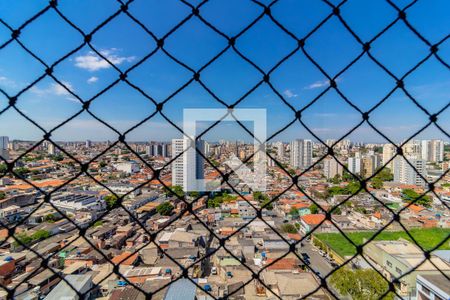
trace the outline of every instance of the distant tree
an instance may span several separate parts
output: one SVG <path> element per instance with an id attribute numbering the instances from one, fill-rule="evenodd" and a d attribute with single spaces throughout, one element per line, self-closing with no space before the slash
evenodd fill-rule
<path id="1" fill-rule="evenodd" d="M 293 217 L 297 217 L 299 216 L 299 212 L 297 208 L 293 207 L 292 207 L 289 213 L 289 215 L 291 215 Z"/>
<path id="2" fill-rule="evenodd" d="M 289 233 L 293 234 L 298 232 L 297 228 L 292 224 L 288 223 L 281 225 L 281 228 L 285 233 Z"/>
<path id="3" fill-rule="evenodd" d="M 167 201 L 160 204 L 156 207 L 156 210 L 160 215 L 167 216 L 171 215 L 173 211 L 174 207 L 169 201 Z"/>
<path id="4" fill-rule="evenodd" d="M 64 160 L 64 156 L 63 155 L 59 153 L 59 154 L 52 155 L 50 158 L 54 161 L 59 161 L 57 162 Z"/>
<path id="5" fill-rule="evenodd" d="M 49 237 L 50 237 L 50 232 L 45 230 L 41 230 L 37 230 L 37 231 L 31 235 L 31 237 L 33 240 L 34 241 L 43 240 Z"/>
<path id="6" fill-rule="evenodd" d="M 389 284 L 379 273 L 372 269 L 359 269 L 354 271 L 344 266 L 330 276 L 330 283 L 344 296 L 349 296 L 354 300 L 379 299 L 388 290 Z M 382 299 L 387 299 L 391 300 L 394 299 L 393 293 L 389 293 Z"/>
<path id="7" fill-rule="evenodd" d="M 0 174 L 6 173 L 7 172 L 7 168 L 6 164 L 2 163 L 0 163 Z"/>
<path id="8" fill-rule="evenodd" d="M 100 167 L 101 168 L 105 167 L 107 164 L 105 161 L 100 161 L 99 165 Z"/>
<path id="9" fill-rule="evenodd" d="M 309 206 L 309 211 L 310 209 L 311 214 L 315 214 L 319 213 L 319 207 L 314 203 Z"/>
<path id="10" fill-rule="evenodd" d="M 0 191 L 0 200 L 5 198 L 6 196 L 6 194 L 2 191 Z"/>
<path id="11" fill-rule="evenodd" d="M 167 197 L 174 196 L 182 197 L 184 196 L 184 192 L 182 187 L 177 185 L 170 187 L 170 189 L 166 188 L 166 192 L 165 193 Z"/>
<path id="12" fill-rule="evenodd" d="M 330 181 L 334 184 L 339 184 L 341 181 L 341 176 L 338 174 L 336 174 Z"/>
<path id="13" fill-rule="evenodd" d="M 193 192 L 189 192 L 189 195 L 190 197 L 195 199 L 199 197 L 200 195 L 200 193 L 196 191 L 191 191 Z"/>
<path id="14" fill-rule="evenodd" d="M 272 210 L 273 208 L 273 204 L 268 196 L 259 191 L 255 191 L 253 194 L 253 199 L 259 201 L 262 208 L 264 208 L 268 210 Z"/>
<path id="15" fill-rule="evenodd" d="M 53 214 L 49 214 L 44 217 L 44 221 L 50 223 L 54 223 L 57 219 L 55 215 Z"/>
<path id="16" fill-rule="evenodd" d="M 432 200 L 430 196 L 426 195 L 422 196 L 413 190 L 411 189 L 403 189 L 401 195 L 403 201 L 408 202 L 413 202 L 416 204 L 422 205 L 426 207 L 430 207 L 431 205 Z"/>
<path id="17" fill-rule="evenodd" d="M 17 167 L 19 168 L 15 168 L 14 171 L 17 174 L 22 177 L 29 173 L 31 171 L 28 168 L 24 167 Z"/>
<path id="18" fill-rule="evenodd" d="M 107 205 L 107 207 L 109 210 L 115 207 L 115 206 L 117 202 L 117 197 L 115 195 L 111 194 L 109 195 L 105 195 L 103 199 L 104 199 Z"/>

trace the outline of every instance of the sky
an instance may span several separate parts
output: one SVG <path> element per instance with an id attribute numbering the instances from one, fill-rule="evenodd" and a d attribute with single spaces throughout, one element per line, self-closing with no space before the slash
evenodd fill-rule
<path id="1" fill-rule="evenodd" d="M 127 15 L 122 13 L 93 35 L 91 45 L 124 72 L 156 48 L 156 42 Z M 283 98 L 297 110 L 302 109 L 329 86 L 328 79 L 299 50 L 270 74 L 270 81 Z M 53 75 L 84 100 L 90 99 L 118 78 L 119 73 L 86 45 L 56 66 Z M 18 98 L 16 107 L 44 128 L 50 130 L 80 110 L 82 104 L 48 75 Z M 64 21 L 54 10 L 51 9 L 21 31 L 19 41 L 49 65 L 83 43 L 83 36 Z M 261 81 L 262 74 L 229 48 L 223 55 L 201 72 L 201 81 L 218 97 L 230 105 Z M 227 40 L 209 28 L 195 16 L 165 39 L 164 50 L 196 71 L 227 46 Z M 332 78 L 361 53 L 361 47 L 334 15 L 306 41 L 305 49 Z M 121 132 L 125 132 L 155 111 L 153 103 L 123 81 L 94 100 L 89 108 L 91 112 Z M 266 72 L 297 47 L 297 42 L 277 27 L 268 16 L 264 17 L 236 40 L 236 48 Z M 396 82 L 365 55 L 336 79 L 342 93 L 363 111 L 367 111 L 395 87 Z M 158 102 L 163 101 L 192 78 L 192 72 L 172 60 L 160 50 L 129 73 L 127 79 Z M 428 47 L 409 30 L 403 22 L 398 22 L 372 44 L 370 53 L 400 78 L 429 53 Z M 340 138 L 361 121 L 361 115 L 332 89 L 302 113 L 302 121 L 321 139 Z M 399 89 L 370 115 L 370 121 L 392 140 L 398 142 L 408 138 L 428 122 L 427 116 Z M 450 102 L 450 72 L 433 57 L 404 79 L 406 89 L 431 113 L 437 113 Z M 12 97 L 45 72 L 45 67 L 13 41 L 0 51 L 0 88 Z M 349 0 L 341 6 L 341 16 L 363 41 L 369 40 L 396 18 L 398 12 L 384 0 L 370 1 Z M 264 9 L 250 1 L 238 0 L 212 0 L 200 7 L 200 15 L 227 36 L 235 36 L 258 16 Z M 191 8 L 180 1 L 136 0 L 129 7 L 129 12 L 159 38 L 163 36 L 190 14 Z M 322 1 L 282 0 L 271 7 L 272 16 L 298 37 L 304 37 L 333 10 Z M 449 34 L 450 20 L 447 14 L 450 4 L 447 0 L 421 0 L 407 10 L 407 19 L 430 43 L 436 43 Z M 119 2 L 110 0 L 91 1 L 87 0 L 67 1 L 62 0 L 57 2 L 60 12 L 87 34 L 121 7 Z M 271 136 L 294 119 L 294 112 L 263 82 L 235 108 L 262 108 L 267 110 L 267 137 Z M 184 108 L 225 108 L 194 81 L 166 103 L 162 111 L 181 128 Z M 118 135 L 85 112 L 52 133 L 53 140 L 115 140 Z M 47 1 L 33 0 L 0 1 L 0 18 L 13 28 L 17 28 L 47 5 Z M 44 133 L 10 108 L 0 116 L 0 135 L 6 135 L 13 139 L 39 140 Z M 168 140 L 180 136 L 179 132 L 160 115 L 156 116 L 126 135 L 128 141 Z M 247 133 L 236 125 L 226 123 L 208 132 L 208 139 L 246 139 Z M 367 125 L 363 125 L 347 137 L 355 141 L 372 142 L 387 142 Z M 287 141 L 298 138 L 314 138 L 297 122 L 272 139 Z M 416 138 L 448 138 L 432 125 Z M 450 107 L 439 116 L 438 124 L 450 133 Z M 450 63 L 450 40 L 439 46 L 439 55 L 445 62 Z M 0 23 L 0 45 L 9 40 L 12 31 Z M 8 99 L 0 93 L 0 111 L 7 106 Z M 394 1 L 401 9 L 410 1 Z"/>

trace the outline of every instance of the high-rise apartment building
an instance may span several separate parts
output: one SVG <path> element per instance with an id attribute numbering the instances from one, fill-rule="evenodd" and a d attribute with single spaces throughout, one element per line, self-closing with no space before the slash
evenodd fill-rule
<path id="1" fill-rule="evenodd" d="M 417 157 L 411 156 L 406 157 L 411 164 L 411 165 L 406 161 L 404 157 L 399 156 L 394 159 L 394 182 L 397 182 L 405 184 L 411 184 L 415 185 L 424 186 L 425 182 L 420 176 L 421 174 L 425 179 L 427 175 L 426 164 L 425 160 Z M 415 168 L 417 171 L 416 173 Z"/>
<path id="2" fill-rule="evenodd" d="M 9 159 L 9 153 L 8 149 L 9 141 L 9 137 L 7 136 L 0 136 L 0 156 L 4 159 L 6 160 Z"/>
<path id="3" fill-rule="evenodd" d="M 283 142 L 279 141 L 280 142 L 275 143 L 275 146 L 277 150 L 277 158 L 281 160 L 284 159 L 285 154 L 285 150 Z"/>
<path id="4" fill-rule="evenodd" d="M 197 150 L 193 148 L 189 148 L 191 140 L 186 138 L 181 139 L 172 139 L 172 158 L 178 157 L 172 162 L 172 185 L 182 186 L 184 191 L 198 191 L 204 188 L 198 181 L 202 182 L 204 178 L 204 159 L 198 151 L 199 151 L 204 155 L 205 145 L 203 140 L 198 140 L 195 146 Z M 183 151 L 185 152 L 180 155 Z"/>
<path id="5" fill-rule="evenodd" d="M 368 155 L 363 157 L 362 161 L 363 165 L 363 173 L 365 177 L 369 177 L 372 176 L 379 166 L 380 165 L 380 161 L 378 156 L 374 154 L 370 155 Z"/>
<path id="6" fill-rule="evenodd" d="M 444 142 L 441 140 L 422 140 L 421 143 L 421 158 L 427 162 L 439 162 L 443 161 L 444 157 Z"/>
<path id="7" fill-rule="evenodd" d="M 396 147 L 393 145 L 389 143 L 390 144 L 385 144 L 383 145 L 382 164 L 391 170 L 393 169 L 393 160 L 389 162 L 390 159 L 395 156 L 396 152 Z"/>
<path id="8" fill-rule="evenodd" d="M 290 142 L 290 163 L 291 167 L 296 168 L 308 168 L 312 163 L 312 140 L 306 140 L 298 139 Z"/>
<path id="9" fill-rule="evenodd" d="M 323 160 L 323 168 L 325 177 L 328 179 L 334 178 L 337 175 L 342 176 L 343 171 L 343 167 L 333 158 L 327 158 Z"/>
<path id="10" fill-rule="evenodd" d="M 357 174 L 361 174 L 362 168 L 362 161 L 361 157 L 359 153 L 355 153 L 355 156 L 353 157 L 349 157 L 348 160 L 348 168 L 351 173 L 356 175 Z"/>

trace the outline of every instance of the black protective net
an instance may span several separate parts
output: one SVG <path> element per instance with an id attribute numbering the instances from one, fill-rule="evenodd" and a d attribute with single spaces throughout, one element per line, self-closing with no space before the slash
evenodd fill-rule
<path id="1" fill-rule="evenodd" d="M 216 27 L 213 21 L 202 17 L 202 8 L 211 1 L 203 1 L 197 5 L 181 0 L 182 4 L 190 8 L 191 12 L 163 35 L 158 36 L 129 11 L 135 1 L 118 1 L 117 10 L 99 23 L 91 32 L 85 32 L 64 13 L 57 0 L 53 0 L 16 29 L 0 18 L 0 23 L 10 31 L 10 39 L 1 42 L 0 52 L 16 44 L 44 67 L 45 71 L 17 93 L 11 94 L 0 88 L 1 95 L 10 102 L 0 112 L 0 116 L 9 111 L 15 111 L 42 132 L 42 138 L 13 161 L 0 157 L 6 168 L 0 178 L 14 177 L 33 187 L 40 197 L 27 216 L 14 224 L 0 224 L 9 232 L 1 245 L 13 239 L 15 243 L 34 254 L 39 264 L 34 271 L 27 273 L 18 284 L 1 286 L 10 298 L 14 298 L 21 283 L 25 283 L 44 268 L 73 288 L 60 269 L 48 264 L 55 255 L 43 253 L 31 243 L 25 242 L 16 231 L 36 211 L 44 205 L 49 205 L 74 227 L 69 236 L 80 236 L 93 248 L 98 248 L 96 242 L 88 236 L 91 229 L 100 221 L 113 218 L 119 211 L 124 214 L 148 236 L 148 240 L 119 262 L 114 262 L 102 250 L 98 249 L 99 258 L 112 266 L 110 272 L 87 291 L 74 291 L 82 298 L 114 274 L 130 288 L 138 290 L 149 299 L 183 277 L 193 283 L 207 295 L 215 299 L 220 297 L 200 283 L 191 274 L 199 265 L 208 264 L 211 258 L 221 250 L 240 262 L 248 272 L 248 278 L 222 298 L 238 297 L 248 284 L 257 282 L 260 286 L 268 290 L 273 298 L 281 298 L 262 277 L 263 272 L 289 255 L 295 255 L 302 263 L 306 259 L 296 249 L 314 234 L 315 229 L 302 236 L 301 240 L 292 241 L 264 218 L 263 209 L 277 202 L 287 190 L 296 189 L 301 192 L 324 213 L 325 217 L 316 228 L 326 223 L 334 225 L 341 235 L 356 249 L 356 253 L 329 273 L 318 275 L 320 285 L 301 298 L 311 297 L 321 288 L 335 298 L 341 297 L 330 284 L 329 277 L 341 269 L 349 266 L 355 257 L 360 257 L 380 275 L 386 279 L 388 288 L 381 294 L 381 298 L 395 294 L 400 297 L 395 287 L 402 279 L 425 263 L 430 263 L 439 270 L 429 254 L 449 241 L 448 236 L 431 249 L 425 249 L 401 222 L 400 214 L 429 194 L 439 197 L 435 192 L 435 184 L 447 175 L 448 169 L 433 182 L 429 182 L 417 169 L 417 173 L 427 184 L 424 192 L 399 210 L 394 210 L 369 191 L 369 183 L 383 170 L 384 166 L 367 178 L 362 178 L 350 172 L 346 165 L 336 158 L 344 170 L 352 175 L 359 186 L 355 191 L 330 208 L 324 208 L 306 190 L 300 182 L 303 176 L 322 163 L 326 157 L 335 157 L 334 147 L 362 126 L 368 126 L 396 148 L 396 153 L 388 163 L 392 162 L 397 156 L 404 156 L 403 150 L 405 145 L 431 126 L 435 126 L 448 139 L 449 133 L 437 122 L 448 108 L 450 103 L 435 111 L 430 111 L 409 92 L 404 80 L 427 61 L 434 60 L 448 70 L 449 66 L 439 51 L 440 46 L 447 41 L 449 35 L 443 31 L 439 41 L 432 43 L 420 33 L 408 19 L 408 12 L 418 1 L 413 1 L 400 9 L 393 1 L 386 1 L 389 8 L 397 14 L 388 25 L 367 40 L 363 40 L 346 21 L 341 12 L 345 7 L 347 0 L 336 5 L 327 0 L 322 0 L 329 8 L 329 13 L 305 35 L 297 36 L 283 25 L 283 17 L 274 15 L 272 11 L 281 1 L 273 1 L 267 4 L 254 0 L 250 2 L 260 11 L 257 16 L 235 36 L 229 36 Z M 228 182 L 233 172 L 226 173 L 215 164 L 198 149 L 195 150 L 222 176 L 223 184 L 256 211 L 256 215 L 226 237 L 219 235 L 198 213 L 195 206 L 204 195 L 198 195 L 195 199 L 174 191 L 171 196 L 184 203 L 180 212 L 161 228 L 151 228 L 136 217 L 135 213 L 123 205 L 124 198 L 155 180 L 167 190 L 172 190 L 161 178 L 162 172 L 170 168 L 171 163 L 182 154 L 172 158 L 166 165 L 157 167 L 142 157 L 127 141 L 127 134 L 158 115 L 183 134 L 183 130 L 170 117 L 165 109 L 174 97 L 193 84 L 197 84 L 230 114 L 251 94 L 261 86 L 265 86 L 276 94 L 280 102 L 291 111 L 291 120 L 281 129 L 269 136 L 267 141 L 271 141 L 293 124 L 303 128 L 327 149 L 326 153 L 298 175 L 288 171 L 285 164 L 279 162 L 273 152 L 267 151 L 267 156 L 284 171 L 291 182 L 287 188 L 259 207 L 247 201 L 243 194 Z M 399 224 L 412 242 L 424 252 L 424 259 L 408 272 L 396 278 L 388 278 L 363 255 L 364 247 L 394 222 Z M 155 45 L 154 49 L 140 59 L 125 71 L 117 67 L 106 54 L 94 47 L 96 36 L 102 28 L 120 16 L 129 18 L 133 25 L 141 28 Z M 118 72 L 116 79 L 91 98 L 82 98 L 54 74 L 54 69 L 78 51 L 86 46 Z M 65 89 L 80 105 L 78 111 L 49 130 L 32 119 L 26 111 L 20 109 L 21 96 L 45 79 L 51 79 Z M 271 80 L 272 74 L 284 64 L 288 64 L 291 58 L 300 52 L 328 81 L 326 87 L 318 96 L 298 110 L 286 99 L 286 95 L 276 89 Z M 52 63 L 44 61 L 21 40 L 21 36 L 38 20 L 53 10 L 62 21 L 78 32 L 85 41 Z M 52 197 L 68 185 L 82 177 L 102 187 L 117 198 L 107 211 L 90 222 L 88 226 L 81 226 L 72 218 L 51 202 Z M 87 114 L 117 134 L 119 138 L 111 143 L 100 153 L 88 161 L 82 161 L 52 139 L 52 134 L 83 113 Z M 125 84 L 147 99 L 154 111 L 145 118 L 125 131 L 118 130 L 91 111 L 91 104 L 120 83 Z M 361 116 L 359 123 L 331 144 L 327 144 L 301 117 L 310 107 L 330 91 L 334 91 Z M 306 46 L 311 38 L 331 20 L 338 20 L 360 46 L 359 54 L 333 76 L 309 54 Z M 361 244 L 355 243 L 333 219 L 332 214 L 360 193 L 365 193 L 392 215 L 392 219 Z M 338 78 L 364 57 L 375 63 L 393 83 L 392 89 L 368 110 L 363 110 L 340 90 Z M 200 67 L 196 68 L 176 57 L 165 46 L 165 42 L 191 19 L 197 20 L 227 42 L 226 47 L 217 52 L 211 59 Z M 233 52 L 260 74 L 260 80 L 232 103 L 222 100 L 205 82 L 202 75 L 209 68 L 214 68 L 214 62 L 229 52 Z M 395 92 L 401 92 L 428 118 L 428 122 L 400 144 L 394 142 L 371 122 L 371 115 Z M 128 151 L 142 164 L 151 170 L 151 177 L 120 196 L 90 172 L 90 165 L 101 160 L 102 156 L 120 146 Z M 401 76 L 396 75 L 372 53 L 375 43 L 397 23 L 403 23 L 417 40 L 430 50 L 425 56 Z M 34 184 L 32 180 L 17 170 L 16 164 L 43 143 L 51 144 L 66 158 L 72 160 L 76 175 L 49 191 Z M 227 245 L 230 240 L 241 233 L 255 220 L 263 221 L 290 249 L 258 270 L 249 265 Z M 238 49 L 238 44 L 248 31 L 263 20 L 271 22 L 297 44 L 286 56 L 280 58 L 267 72 Z M 182 263 L 162 248 L 156 238 L 165 230 L 187 215 L 210 232 L 208 244 L 214 241 L 218 247 L 210 247 L 204 254 L 187 264 Z M 158 101 L 130 79 L 132 72 L 157 54 L 162 54 L 192 75 L 184 84 L 176 88 L 164 99 Z M 156 247 L 179 270 L 172 280 L 150 290 L 143 285 L 131 281 L 120 272 L 120 264 L 149 245 Z M 72 241 L 62 247 L 59 252 L 72 248 Z M 237 120 L 242 129 L 253 136 L 252 132 Z M 306 270 L 314 271 L 314 266 L 305 264 Z M 214 128 L 217 123 L 204 130 L 202 135 Z M 405 158 L 407 164 L 415 170 L 415 165 Z M 440 272 L 448 280 L 448 273 Z M 246 158 L 246 163 L 252 159 L 253 155 Z M 442 202 L 443 206 L 448 210 L 447 204 Z"/>

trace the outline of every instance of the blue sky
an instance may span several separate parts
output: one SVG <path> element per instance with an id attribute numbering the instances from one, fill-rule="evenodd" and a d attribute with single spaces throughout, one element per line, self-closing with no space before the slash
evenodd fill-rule
<path id="1" fill-rule="evenodd" d="M 93 35 L 92 45 L 122 70 L 126 70 L 152 51 L 156 45 L 149 35 L 125 14 L 121 14 Z M 55 11 L 50 10 L 22 30 L 19 40 L 49 65 L 84 42 L 83 37 L 60 18 Z M 118 78 L 118 72 L 86 46 L 55 67 L 54 75 L 84 100 L 89 99 Z M 328 87 L 327 78 L 299 51 L 272 73 L 270 79 L 276 89 L 296 109 L 301 109 Z M 82 105 L 51 78 L 47 77 L 19 97 L 17 107 L 43 127 L 49 130 L 78 111 Z M 262 74 L 230 49 L 200 73 L 201 79 L 223 102 L 233 103 L 261 80 Z M 196 71 L 227 46 L 227 40 L 214 32 L 194 16 L 165 40 L 164 49 Z M 305 49 L 324 69 L 332 77 L 361 53 L 361 47 L 335 16 L 306 40 Z M 395 81 L 365 55 L 337 79 L 339 89 L 364 112 L 369 109 L 395 87 Z M 297 43 L 265 16 L 249 30 L 237 39 L 236 48 L 266 72 L 296 47 Z M 151 102 L 125 83 L 121 82 L 92 102 L 91 112 L 123 132 L 153 112 L 155 108 Z M 413 34 L 401 21 L 372 44 L 371 53 L 399 78 L 429 53 L 428 47 Z M 162 101 L 191 78 L 193 74 L 170 59 L 163 51 L 159 51 L 129 74 L 128 79 L 157 101 Z M 339 138 L 361 120 L 360 114 L 345 102 L 333 89 L 302 113 L 303 122 L 321 138 Z M 402 141 L 426 124 L 428 119 L 402 91 L 397 91 L 370 116 L 372 123 L 394 141 Z M 431 113 L 437 112 L 450 101 L 450 72 L 433 57 L 405 79 L 405 88 Z M 16 41 L 0 50 L 0 88 L 10 95 L 16 94 L 45 71 L 45 67 L 22 49 Z M 341 7 L 341 15 L 362 40 L 369 40 L 397 17 L 397 12 L 385 1 L 368 1 L 350 0 Z M 261 13 L 262 8 L 250 1 L 238 0 L 212 0 L 199 9 L 202 16 L 228 36 L 236 35 Z M 320 1 L 282 0 L 272 6 L 272 15 L 297 37 L 303 37 L 331 12 L 331 7 Z M 137 0 L 129 6 L 129 12 L 160 38 L 189 14 L 192 9 L 179 1 Z M 422 0 L 407 10 L 407 19 L 432 44 L 447 36 L 450 23 L 447 13 L 450 6 L 448 1 Z M 60 0 L 58 7 L 65 16 L 87 33 L 121 7 L 117 1 Z M 237 108 L 267 108 L 268 137 L 294 119 L 293 113 L 265 83 L 238 104 Z M 164 112 L 181 127 L 183 108 L 223 108 L 197 82 L 193 82 L 165 104 Z M 54 133 L 54 140 L 114 140 L 118 135 L 84 112 Z M 46 5 L 47 1 L 17 0 L 0 2 L 0 18 L 15 29 Z M 0 134 L 20 139 L 39 139 L 44 134 L 10 108 L 0 118 Z M 178 136 L 178 132 L 159 115 L 127 134 L 127 140 L 166 140 Z M 224 124 L 209 133 L 210 139 L 243 139 L 246 134 L 235 126 Z M 383 138 L 365 124 L 349 137 L 354 141 L 383 142 Z M 312 138 L 297 122 L 274 139 L 287 141 L 296 138 Z M 438 122 L 445 131 L 450 132 L 450 108 L 441 114 Z M 450 40 L 439 46 L 439 54 L 445 62 L 450 63 Z M 433 126 L 426 130 L 418 138 L 446 138 Z M 0 44 L 8 40 L 12 32 L 0 23 Z M 7 106 L 7 98 L 0 94 L 0 110 Z M 394 1 L 401 8 L 409 1 Z"/>

